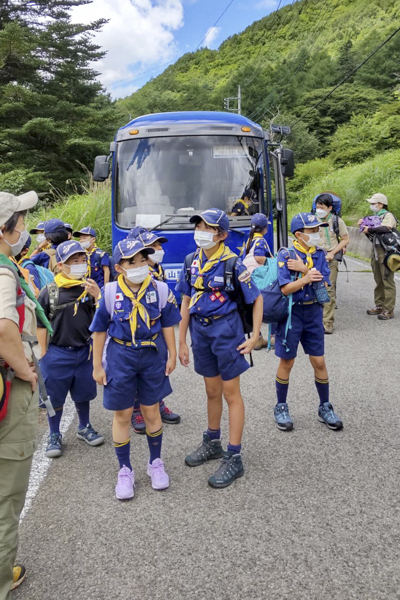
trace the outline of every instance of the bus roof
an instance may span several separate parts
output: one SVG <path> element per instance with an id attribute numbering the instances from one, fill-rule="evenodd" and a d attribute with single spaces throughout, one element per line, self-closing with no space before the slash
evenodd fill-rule
<path id="1" fill-rule="evenodd" d="M 141 116 L 134 119 L 118 130 L 116 141 L 146 137 L 160 137 L 178 135 L 243 135 L 242 127 L 248 127 L 251 131 L 245 132 L 247 136 L 263 137 L 264 133 L 261 126 L 242 115 L 228 112 L 206 111 L 183 111 L 179 112 L 158 113 Z M 135 134 L 129 133 L 138 130 Z"/>

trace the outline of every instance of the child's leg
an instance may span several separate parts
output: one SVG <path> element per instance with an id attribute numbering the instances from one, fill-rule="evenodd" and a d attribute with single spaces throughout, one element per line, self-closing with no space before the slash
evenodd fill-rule
<path id="1" fill-rule="evenodd" d="M 55 408 L 55 415 L 51 418 L 48 414 L 48 419 L 50 431 L 50 434 L 59 434 L 60 432 L 60 423 L 63 412 L 63 406 L 62 406 L 58 408 Z"/>
<path id="2" fill-rule="evenodd" d="M 121 411 L 114 411 L 114 416 L 113 421 L 112 432 L 115 450 L 121 468 L 125 466 L 132 470 L 132 467 L 130 461 L 130 425 L 133 408 L 129 408 Z"/>
<path id="3" fill-rule="evenodd" d="M 158 403 L 152 406 L 142 405 L 140 406 L 142 414 L 146 424 L 146 433 L 150 454 L 150 464 L 161 457 L 162 437 L 163 431 L 159 405 Z"/>
<path id="4" fill-rule="evenodd" d="M 276 376 L 276 383 L 277 403 L 286 403 L 289 385 L 289 381 L 290 373 L 293 367 L 295 359 L 286 360 L 281 358 L 278 368 Z"/>
<path id="5" fill-rule="evenodd" d="M 207 397 L 207 406 L 208 424 L 207 433 L 211 439 L 220 439 L 221 435 L 220 426 L 223 408 L 222 396 L 223 394 L 223 385 L 221 377 L 219 375 L 215 377 L 204 377 L 204 379 Z"/>
<path id="6" fill-rule="evenodd" d="M 86 402 L 76 402 L 74 403 L 75 405 L 79 420 L 79 429 L 83 429 L 90 425 L 90 402 L 88 401 Z"/>
<path id="7" fill-rule="evenodd" d="M 222 382 L 224 396 L 228 405 L 229 415 L 229 439 L 228 450 L 239 454 L 241 449 L 241 442 L 244 424 L 245 413 L 244 404 L 240 389 L 240 375 L 234 379 Z"/>
<path id="8" fill-rule="evenodd" d="M 315 383 L 319 397 L 320 401 L 320 405 L 322 405 L 329 401 L 329 381 L 328 374 L 325 361 L 324 356 L 311 356 L 310 354 L 309 358 L 312 365 L 314 369 L 315 379 Z"/>

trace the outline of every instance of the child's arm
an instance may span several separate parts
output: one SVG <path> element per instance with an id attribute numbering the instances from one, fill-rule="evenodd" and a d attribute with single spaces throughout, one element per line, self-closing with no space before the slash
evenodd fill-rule
<path id="1" fill-rule="evenodd" d="M 243 343 L 237 347 L 241 354 L 249 354 L 254 348 L 256 344 L 259 339 L 260 331 L 263 315 L 263 302 L 262 297 L 260 294 L 255 300 L 253 306 L 253 329 L 252 336 Z"/>
<path id="2" fill-rule="evenodd" d="M 172 326 L 168 327 L 162 328 L 163 335 L 167 346 L 169 355 L 168 360 L 166 366 L 166 376 L 170 375 L 176 367 L 176 362 L 177 354 L 175 338 L 174 330 Z"/>
<path id="3" fill-rule="evenodd" d="M 107 385 L 107 380 L 105 371 L 102 365 L 102 359 L 104 347 L 107 335 L 107 332 L 93 332 L 93 379 L 100 385 Z"/>
<path id="4" fill-rule="evenodd" d="M 110 279 L 110 268 L 107 266 L 103 266 L 104 280 L 104 284 L 105 284 L 109 283 Z"/>
<path id="5" fill-rule="evenodd" d="M 186 367 L 189 365 L 189 350 L 186 341 L 187 330 L 188 330 L 190 318 L 189 306 L 190 302 L 190 297 L 184 294 L 182 298 L 181 309 L 181 315 L 182 319 L 179 325 L 179 358 L 182 365 Z"/>
<path id="6" fill-rule="evenodd" d="M 320 281 L 323 279 L 323 275 L 317 270 L 309 270 L 305 276 L 294 281 L 281 286 L 281 292 L 286 296 L 291 294 L 303 288 L 304 286 L 313 282 Z"/>
<path id="7" fill-rule="evenodd" d="M 42 327 L 38 327 L 37 330 L 37 336 L 38 342 L 40 346 L 41 352 L 41 358 L 43 358 L 47 351 L 47 332 L 46 328 Z"/>

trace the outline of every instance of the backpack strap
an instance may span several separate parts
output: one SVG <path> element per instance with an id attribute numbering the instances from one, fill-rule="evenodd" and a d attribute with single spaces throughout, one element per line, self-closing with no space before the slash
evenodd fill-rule
<path id="1" fill-rule="evenodd" d="M 59 293 L 59 289 L 55 282 L 47 284 L 47 288 L 49 299 L 49 321 L 53 320 L 58 308 Z"/>
<path id="2" fill-rule="evenodd" d="M 104 288 L 104 292 L 105 304 L 107 311 L 112 319 L 113 316 L 113 311 L 115 303 L 116 296 L 117 290 L 117 281 L 113 281 L 106 284 Z"/>
<path id="3" fill-rule="evenodd" d="M 191 266 L 196 255 L 198 255 L 199 251 L 197 249 L 196 251 L 191 253 L 186 256 L 184 261 L 185 275 L 185 281 L 190 284 L 191 278 Z"/>
<path id="4" fill-rule="evenodd" d="M 341 240 L 341 239 L 339 227 L 339 217 L 337 214 L 333 214 L 333 229 L 339 243 Z"/>
<path id="5" fill-rule="evenodd" d="M 169 288 L 167 283 L 161 281 L 157 281 L 153 280 L 153 285 L 157 291 L 159 300 L 158 305 L 160 313 L 164 309 L 167 304 L 169 293 Z"/>
<path id="6" fill-rule="evenodd" d="M 227 292 L 234 292 L 235 290 L 234 270 L 236 266 L 237 261 L 239 257 L 238 256 L 234 256 L 227 259 L 224 263 L 224 278 L 225 288 Z"/>

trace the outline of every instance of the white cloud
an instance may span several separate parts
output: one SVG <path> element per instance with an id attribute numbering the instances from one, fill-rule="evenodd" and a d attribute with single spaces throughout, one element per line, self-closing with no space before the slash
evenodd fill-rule
<path id="1" fill-rule="evenodd" d="M 173 32 L 183 26 L 183 0 L 95 0 L 90 4 L 81 6 L 74 9 L 72 13 L 72 21 L 86 23 L 99 18 L 109 19 L 109 21 L 95 37 L 95 42 L 108 52 L 105 57 L 92 66 L 101 73 L 99 78 L 105 87 L 116 97 L 128 95 L 137 89 L 138 85 L 135 81 L 135 76 L 139 78 L 141 73 L 150 69 L 158 67 L 174 59 L 177 51 Z"/>
<path id="2" fill-rule="evenodd" d="M 207 47 L 209 48 L 218 36 L 222 28 L 218 27 L 210 27 L 207 32 L 205 37 L 202 43 L 202 47 Z"/>

